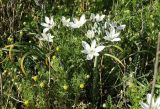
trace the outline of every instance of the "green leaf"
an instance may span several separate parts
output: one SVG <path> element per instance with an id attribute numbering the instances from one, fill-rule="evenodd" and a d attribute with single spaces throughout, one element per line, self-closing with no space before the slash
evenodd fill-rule
<path id="1" fill-rule="evenodd" d="M 121 51 L 122 53 L 124 50 L 122 48 L 116 45 L 110 45 L 106 46 L 107 48 L 110 47 L 114 47 Z"/>
<path id="2" fill-rule="evenodd" d="M 107 54 L 107 53 L 103 55 L 110 57 L 119 63 L 124 67 L 125 67 L 123 63 L 116 57 L 110 54 Z"/>
<path id="3" fill-rule="evenodd" d="M 24 59 L 29 55 L 32 53 L 28 52 L 24 54 L 20 61 L 20 66 L 22 71 L 26 76 L 25 68 L 24 70 L 24 65 L 23 62 L 24 64 Z"/>

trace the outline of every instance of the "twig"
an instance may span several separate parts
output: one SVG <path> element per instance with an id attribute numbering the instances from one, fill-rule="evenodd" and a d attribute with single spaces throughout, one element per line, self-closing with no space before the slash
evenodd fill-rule
<path id="1" fill-rule="evenodd" d="M 18 102 L 23 103 L 23 101 L 21 101 L 11 96 L 9 96 L 9 97 Z"/>
<path id="2" fill-rule="evenodd" d="M 3 94 L 6 96 L 9 98 L 10 98 L 18 102 L 23 103 L 24 103 L 24 102 L 13 97 L 9 95 Z"/>

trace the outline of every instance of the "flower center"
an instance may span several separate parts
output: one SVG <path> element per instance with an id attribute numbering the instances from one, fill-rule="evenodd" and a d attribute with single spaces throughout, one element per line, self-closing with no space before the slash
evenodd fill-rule
<path id="1" fill-rule="evenodd" d="M 90 54 L 94 54 L 95 53 L 95 49 L 91 49 L 90 52 Z"/>

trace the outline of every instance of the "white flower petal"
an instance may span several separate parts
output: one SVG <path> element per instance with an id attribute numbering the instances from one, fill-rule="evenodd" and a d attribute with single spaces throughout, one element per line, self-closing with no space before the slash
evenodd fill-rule
<path id="1" fill-rule="evenodd" d="M 55 36 L 52 36 L 49 32 L 48 34 L 44 33 L 40 34 L 42 35 L 42 37 L 38 39 L 41 40 L 51 42 L 53 42 L 53 39 L 51 39 Z"/>
<path id="2" fill-rule="evenodd" d="M 117 25 L 118 24 L 114 23 L 109 24 L 113 26 L 113 27 L 117 27 Z"/>
<path id="3" fill-rule="evenodd" d="M 109 32 L 107 31 L 105 32 L 107 36 L 109 36 Z"/>
<path id="4" fill-rule="evenodd" d="M 49 27 L 50 26 L 46 23 L 41 23 L 41 25 L 45 27 Z"/>
<path id="5" fill-rule="evenodd" d="M 87 56 L 87 60 L 92 60 L 93 59 L 93 55 L 92 54 L 88 54 Z"/>
<path id="6" fill-rule="evenodd" d="M 80 20 L 83 20 L 81 21 L 85 20 L 85 14 L 83 14 L 80 18 Z"/>
<path id="7" fill-rule="evenodd" d="M 82 46 L 83 46 L 85 50 L 89 50 L 90 48 L 90 46 L 87 42 L 83 41 L 82 42 Z"/>
<path id="8" fill-rule="evenodd" d="M 116 33 L 115 30 L 114 26 L 113 28 L 112 26 L 110 29 L 110 34 L 112 34 L 112 35 Z"/>
<path id="9" fill-rule="evenodd" d="M 91 49 L 95 49 L 96 45 L 96 40 L 93 40 L 91 44 Z"/>
<path id="10" fill-rule="evenodd" d="M 155 105 L 160 107 L 160 96 L 159 96 L 156 101 Z"/>
<path id="11" fill-rule="evenodd" d="M 49 29 L 50 28 L 45 28 L 44 30 L 43 28 L 43 33 L 46 33 Z"/>
<path id="12" fill-rule="evenodd" d="M 46 23 L 50 23 L 49 17 L 45 17 L 45 21 Z"/>
<path id="13" fill-rule="evenodd" d="M 98 52 L 102 51 L 105 47 L 106 46 L 99 46 L 97 47 L 96 47 L 95 51 Z"/>
<path id="14" fill-rule="evenodd" d="M 73 17 L 73 21 L 75 24 L 78 23 L 78 19 L 74 18 Z"/>
<path id="15" fill-rule="evenodd" d="M 63 15 L 61 19 L 63 21 L 65 21 L 66 19 Z"/>
<path id="16" fill-rule="evenodd" d="M 113 38 L 117 38 L 120 34 L 120 32 L 116 33 L 112 35 Z"/>
<path id="17" fill-rule="evenodd" d="M 151 94 L 147 94 L 147 103 L 150 104 L 151 96 Z M 154 108 L 155 105 L 154 98 L 152 96 L 152 105 Z"/>
<path id="18" fill-rule="evenodd" d="M 95 52 L 94 55 L 95 56 L 99 56 L 99 53 Z"/>
<path id="19" fill-rule="evenodd" d="M 85 14 L 83 14 L 80 19 L 80 22 L 79 20 L 81 27 L 85 22 L 86 24 Z"/>
<path id="20" fill-rule="evenodd" d="M 102 15 L 101 18 L 101 20 L 103 20 L 105 16 L 106 15 Z"/>
<path id="21" fill-rule="evenodd" d="M 49 23 L 54 25 L 53 17 L 51 17 L 50 21 L 51 22 Z"/>
<path id="22" fill-rule="evenodd" d="M 117 30 L 124 30 L 126 26 L 127 25 L 121 25 L 117 27 Z"/>
<path id="23" fill-rule="evenodd" d="M 80 26 L 72 22 L 68 23 L 70 24 L 71 28 L 79 28 Z"/>
<path id="24" fill-rule="evenodd" d="M 85 50 L 80 51 L 85 54 L 88 54 L 88 52 L 89 51 Z"/>
<path id="25" fill-rule="evenodd" d="M 112 39 L 111 40 L 110 36 L 104 36 L 103 38 L 106 40 L 111 41 Z"/>
<path id="26" fill-rule="evenodd" d="M 118 38 L 114 38 L 114 39 L 110 41 L 120 41 L 122 39 Z"/>
<path id="27" fill-rule="evenodd" d="M 69 18 L 65 21 L 70 22 L 70 18 Z"/>
<path id="28" fill-rule="evenodd" d="M 140 103 L 141 107 L 144 109 L 149 109 L 149 105 L 148 105 L 145 103 Z"/>

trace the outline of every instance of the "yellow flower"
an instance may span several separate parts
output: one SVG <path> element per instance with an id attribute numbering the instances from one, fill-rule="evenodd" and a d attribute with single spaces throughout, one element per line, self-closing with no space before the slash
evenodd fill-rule
<path id="1" fill-rule="evenodd" d="M 84 88 L 84 84 L 82 82 L 79 87 L 82 89 Z"/>
<path id="2" fill-rule="evenodd" d="M 28 100 L 25 100 L 24 103 L 25 106 L 28 106 L 29 102 Z"/>
<path id="3" fill-rule="evenodd" d="M 23 31 L 21 29 L 20 33 L 20 37 L 24 36 L 23 35 Z"/>
<path id="4" fill-rule="evenodd" d="M 56 51 L 59 51 L 59 47 L 56 47 Z"/>
<path id="5" fill-rule="evenodd" d="M 35 81 L 39 80 L 38 79 L 38 76 L 34 76 L 31 78 Z"/>
<path id="6" fill-rule="evenodd" d="M 45 84 L 43 83 L 45 82 L 41 82 L 39 86 L 42 88 L 43 88 Z"/>
<path id="7" fill-rule="evenodd" d="M 9 37 L 7 38 L 8 42 L 12 42 L 13 40 L 13 38 Z"/>
<path id="8" fill-rule="evenodd" d="M 64 90 L 67 90 L 68 88 L 67 84 L 66 86 L 65 84 L 63 87 Z"/>
<path id="9" fill-rule="evenodd" d="M 56 56 L 55 55 L 53 56 L 52 57 L 53 60 L 56 59 Z"/>

